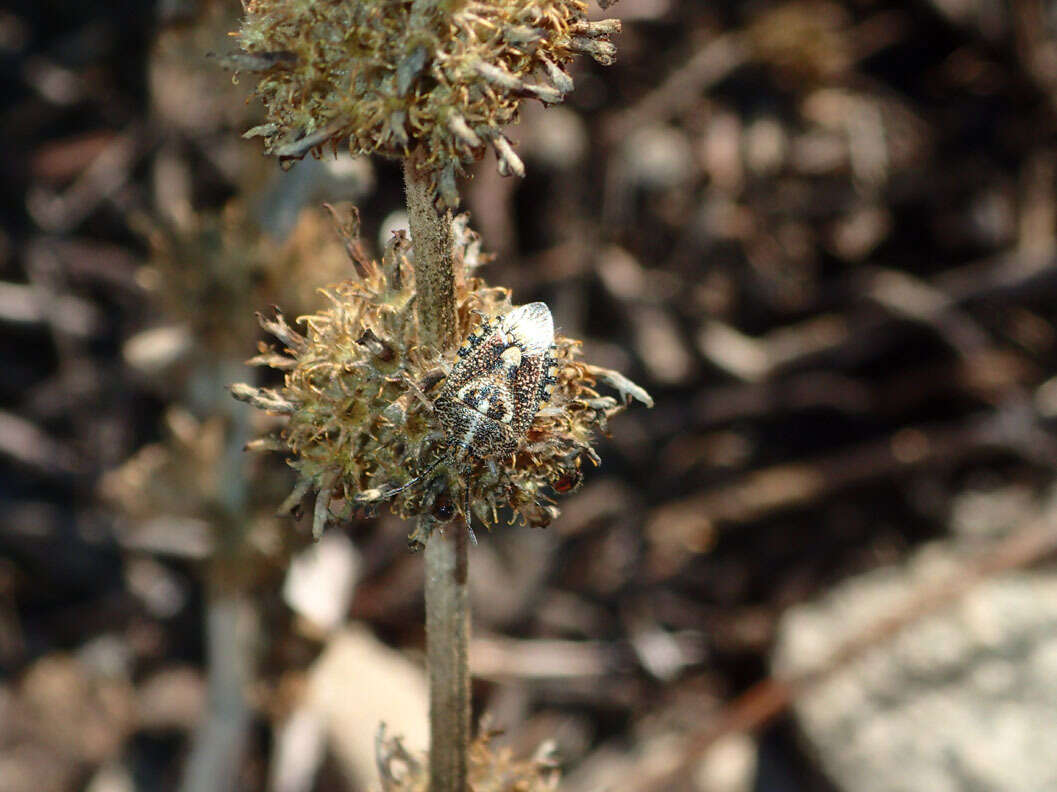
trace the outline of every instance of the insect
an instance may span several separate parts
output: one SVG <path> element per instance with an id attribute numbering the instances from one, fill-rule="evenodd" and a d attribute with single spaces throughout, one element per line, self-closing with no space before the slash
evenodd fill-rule
<path id="1" fill-rule="evenodd" d="M 503 316 L 487 319 L 468 336 L 460 347 L 454 364 L 434 402 L 434 411 L 445 434 L 446 451 L 422 473 L 403 485 L 384 494 L 385 500 L 423 480 L 442 462 L 447 461 L 464 470 L 469 468 L 474 460 L 508 456 L 516 452 L 543 402 L 549 400 L 556 381 L 557 370 L 553 356 L 554 328 L 551 312 L 544 302 L 534 302 L 516 308 Z M 470 520 L 470 489 L 466 486 L 465 518 L 470 537 L 476 543 Z"/>

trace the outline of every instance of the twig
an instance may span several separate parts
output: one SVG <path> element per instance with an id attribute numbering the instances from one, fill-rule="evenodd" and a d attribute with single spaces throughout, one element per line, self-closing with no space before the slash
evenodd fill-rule
<path id="1" fill-rule="evenodd" d="M 69 294 L 41 294 L 38 287 L 0 281 L 0 322 L 29 325 L 47 322 L 55 324 L 60 332 L 77 337 L 90 337 L 103 326 L 102 316 L 91 302 Z"/>
<path id="2" fill-rule="evenodd" d="M 715 523 L 739 523 L 760 518 L 772 512 L 812 502 L 827 494 L 864 482 L 910 470 L 938 460 L 959 460 L 973 453 L 995 448 L 1011 449 L 1029 458 L 1052 464 L 1057 457 L 1057 447 L 1037 422 L 1038 417 L 1027 405 L 1014 402 L 1002 405 L 996 413 L 977 416 L 964 421 L 936 426 L 907 427 L 880 441 L 870 442 L 808 462 L 793 462 L 752 471 L 718 486 L 670 503 L 654 512 L 647 528 L 647 535 L 659 530 L 661 525 L 690 522 L 709 532 Z"/>
<path id="3" fill-rule="evenodd" d="M 840 669 L 864 655 L 867 651 L 891 640 L 904 629 L 930 614 L 956 601 L 979 584 L 1011 570 L 1027 567 L 1057 553 L 1057 514 L 1051 506 L 1041 516 L 1028 521 L 1012 534 L 997 541 L 967 562 L 954 574 L 940 584 L 922 588 L 892 613 L 853 635 L 832 653 L 823 664 L 785 679 L 774 677 L 763 680 L 740 696 L 700 730 L 683 749 L 678 766 L 658 777 L 647 772 L 631 792 L 673 788 L 679 779 L 686 778 L 694 766 L 712 745 L 727 734 L 758 729 L 789 708 L 796 699 L 812 689 Z"/>
<path id="4" fill-rule="evenodd" d="M 720 81 L 750 59 L 751 50 L 742 37 L 735 34 L 726 34 L 717 37 L 703 47 L 681 67 L 667 77 L 664 82 L 614 119 L 607 131 L 607 138 L 611 141 L 620 141 L 633 131 L 651 123 L 665 122 L 697 104 L 703 92 Z"/>
<path id="5" fill-rule="evenodd" d="M 89 216 L 104 201 L 114 197 L 127 183 L 136 164 L 151 149 L 145 129 L 134 123 L 116 137 L 84 170 L 74 183 L 61 193 L 54 193 L 41 187 L 31 188 L 27 193 L 26 206 L 35 222 L 46 231 L 61 234 L 71 231 Z"/>
<path id="6" fill-rule="evenodd" d="M 7 458 L 19 464 L 48 475 L 65 475 L 75 472 L 78 466 L 78 460 L 73 448 L 53 438 L 34 423 L 16 414 L 0 410 L 0 458 Z"/>

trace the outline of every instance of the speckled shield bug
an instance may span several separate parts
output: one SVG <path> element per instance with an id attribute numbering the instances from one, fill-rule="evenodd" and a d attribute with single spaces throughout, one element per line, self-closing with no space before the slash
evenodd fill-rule
<path id="1" fill-rule="evenodd" d="M 466 338 L 458 351 L 456 360 L 433 404 L 445 436 L 446 451 L 422 473 L 400 487 L 385 493 L 383 497 L 387 499 L 420 482 L 442 462 L 449 461 L 461 468 L 468 468 L 474 460 L 508 456 L 517 451 L 543 402 L 550 398 L 557 374 L 553 356 L 554 330 L 552 315 L 546 303 L 534 302 L 516 308 L 502 316 L 487 319 Z M 470 523 L 469 492 L 467 485 L 465 515 L 471 538 L 476 542 Z"/>

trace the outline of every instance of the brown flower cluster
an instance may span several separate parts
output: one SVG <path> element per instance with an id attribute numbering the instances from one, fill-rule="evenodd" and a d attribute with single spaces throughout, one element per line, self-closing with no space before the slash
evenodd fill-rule
<path id="1" fill-rule="evenodd" d="M 289 416 L 281 437 L 256 442 L 255 448 L 291 450 L 299 482 L 283 508 L 294 509 L 309 491 L 317 491 L 313 528 L 319 532 L 330 518 L 351 519 L 358 506 L 386 500 L 390 491 L 412 479 L 445 454 L 447 440 L 433 411 L 433 401 L 451 367 L 454 351 L 445 354 L 421 343 L 414 306 L 415 274 L 409 255 L 410 241 L 399 233 L 388 244 L 380 264 L 364 255 L 353 226 L 345 230 L 347 246 L 355 262 L 359 277 L 323 289 L 331 307 L 299 320 L 305 329 L 299 333 L 280 315 L 261 324 L 282 343 L 282 351 L 265 347 L 251 362 L 285 371 L 285 385 L 277 389 L 233 385 L 234 395 L 263 409 Z M 552 502 L 554 494 L 576 488 L 583 459 L 599 460 L 591 444 L 594 433 L 606 430 L 607 420 L 634 398 L 651 405 L 649 394 L 617 373 L 579 361 L 579 342 L 558 334 L 554 354 L 559 374 L 550 400 L 541 407 L 517 453 L 506 459 L 476 459 L 468 470 L 441 463 L 427 480 L 392 497 L 392 510 L 404 518 L 429 514 L 442 521 L 461 513 L 468 494 L 475 516 L 490 526 L 506 515 L 534 526 L 547 526 L 558 513 Z M 473 273 L 482 262 L 479 241 L 462 216 L 455 220 L 455 262 L 464 275 L 456 284 L 457 330 L 465 337 L 483 318 L 499 316 L 512 309 L 509 290 L 488 286 Z M 621 399 L 601 395 L 594 389 L 600 380 L 617 390 Z"/>
<path id="2" fill-rule="evenodd" d="M 554 792 L 559 786 L 559 770 L 554 742 L 550 739 L 540 745 L 534 756 L 526 760 L 515 759 L 509 747 L 494 747 L 492 740 L 502 732 L 491 730 L 488 718 L 482 722 L 480 731 L 469 747 L 469 786 L 476 792 Z M 376 758 L 383 792 L 429 792 L 428 755 L 414 755 L 404 747 L 400 737 L 388 737 L 383 723 L 376 738 Z"/>
<path id="3" fill-rule="evenodd" d="M 190 345 L 216 360 L 239 360 L 245 355 L 244 340 L 257 332 L 253 309 L 273 303 L 281 296 L 288 307 L 299 312 L 315 304 L 318 298 L 312 284 L 336 279 L 348 273 L 348 261 L 335 242 L 325 214 L 314 210 L 302 211 L 288 237 L 280 243 L 267 236 L 240 201 L 232 201 L 217 213 L 198 213 L 182 226 L 151 219 L 142 219 L 139 227 L 151 249 L 150 261 L 137 275 L 138 282 L 149 292 L 167 319 L 185 326 L 196 342 Z"/>
<path id="4" fill-rule="evenodd" d="M 618 20 L 588 22 L 582 0 L 387 0 L 243 0 L 246 13 L 239 36 L 243 52 L 226 60 L 235 68 L 262 73 L 255 91 L 267 108 L 268 122 L 249 131 L 246 136 L 263 136 L 268 152 L 289 160 L 348 139 L 351 152 L 406 158 L 415 147 L 422 150 L 421 170 L 430 172 L 436 191 L 450 208 L 459 203 L 454 179 L 462 166 L 480 158 L 489 144 L 497 151 L 501 172 L 523 175 L 523 166 L 501 129 L 516 121 L 520 100 L 531 97 L 547 104 L 560 102 L 574 85 L 564 66 L 581 52 L 606 65 L 614 61 L 615 49 L 608 37 L 621 29 Z"/>

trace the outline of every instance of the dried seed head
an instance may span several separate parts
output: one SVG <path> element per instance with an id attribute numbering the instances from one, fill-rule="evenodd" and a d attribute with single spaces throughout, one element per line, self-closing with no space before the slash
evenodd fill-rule
<path id="1" fill-rule="evenodd" d="M 118 517 L 115 527 L 123 546 L 192 559 L 211 558 L 217 565 L 214 569 L 226 581 L 249 585 L 271 577 L 300 542 L 275 516 L 275 499 L 289 483 L 284 470 L 259 458 L 241 473 L 253 478 L 245 501 L 240 501 L 236 512 L 232 512 L 230 458 L 227 454 L 232 429 L 228 421 L 216 415 L 202 422 L 183 409 L 173 407 L 165 412 L 162 439 L 142 448 L 102 478 L 98 493 Z"/>
<path id="2" fill-rule="evenodd" d="M 483 719 L 477 736 L 469 746 L 468 782 L 470 788 L 495 792 L 554 792 L 559 787 L 560 773 L 556 744 L 550 738 L 541 744 L 530 759 L 516 759 L 509 748 L 495 746 L 492 740 L 502 732 L 493 729 L 487 719 Z M 407 750 L 399 736 L 387 736 L 384 724 L 379 728 L 375 742 L 376 760 L 383 792 L 422 792 L 429 788 L 429 757 L 424 754 L 414 754 Z"/>
<path id="3" fill-rule="evenodd" d="M 314 519 L 317 532 L 330 517 L 350 518 L 355 504 L 390 501 L 394 512 L 406 518 L 427 513 L 439 519 L 463 513 L 467 499 L 479 520 L 492 525 L 505 513 L 533 526 L 546 526 L 557 514 L 550 500 L 559 491 L 569 491 L 579 482 L 582 459 L 599 460 L 590 443 L 596 431 L 604 431 L 607 418 L 626 407 L 625 393 L 649 404 L 649 396 L 618 374 L 579 361 L 579 342 L 553 332 L 549 312 L 538 303 L 514 310 L 506 289 L 488 287 L 473 272 L 481 260 L 477 238 L 461 215 L 455 222 L 455 259 L 467 271 L 456 287 L 458 333 L 464 338 L 491 320 L 505 332 L 520 355 L 547 355 L 547 369 L 537 382 L 546 401 L 532 412 L 526 429 L 519 431 L 511 453 L 503 443 L 499 452 L 443 461 L 418 485 L 392 493 L 444 458 L 451 445 L 448 428 L 438 413 L 458 352 L 443 354 L 422 344 L 413 306 L 416 276 L 409 256 L 410 240 L 399 234 L 388 245 L 380 264 L 362 257 L 357 260 L 360 277 L 323 289 L 331 307 L 298 320 L 305 329 L 297 333 L 280 315 L 262 324 L 283 343 L 284 350 L 267 350 L 252 362 L 284 370 L 285 384 L 275 392 L 243 386 L 232 388 L 236 397 L 289 418 L 282 436 L 299 476 L 298 492 L 319 491 Z M 617 383 L 621 399 L 599 395 L 594 389 L 598 381 Z M 499 365 L 512 366 L 515 355 L 508 348 Z"/>
<path id="4" fill-rule="evenodd" d="M 302 212 L 287 239 L 280 243 L 266 235 L 238 201 L 232 201 L 219 213 L 197 213 L 183 226 L 144 220 L 139 224 L 151 248 L 151 259 L 136 277 L 169 320 L 185 324 L 196 341 L 194 348 L 215 359 L 239 359 L 244 353 L 244 340 L 257 334 L 253 311 L 276 301 L 281 294 L 291 310 L 302 312 L 319 299 L 312 284 L 342 278 L 348 271 L 348 260 L 335 240 L 329 219 L 315 209 Z"/>
<path id="5" fill-rule="evenodd" d="M 442 173 L 452 179 L 455 170 L 481 157 L 488 142 L 498 149 L 505 173 L 523 174 L 523 168 L 500 130 L 517 120 L 518 105 L 526 97 L 550 104 L 560 102 L 574 85 L 563 67 L 581 52 L 606 65 L 613 61 L 615 49 L 607 37 L 619 31 L 619 22 L 588 23 L 585 16 L 586 3 L 577 0 L 473 0 L 466 2 L 406 2 L 402 0 L 313 0 L 244 0 L 245 15 L 239 37 L 244 55 L 228 60 L 233 67 L 262 73 L 255 91 L 267 107 L 268 122 L 249 131 L 246 136 L 264 136 L 267 151 L 289 160 L 348 139 L 351 152 L 406 158 L 412 148 L 422 147 L 422 169 L 431 173 L 442 202 L 452 207 L 457 195 L 436 182 Z"/>

